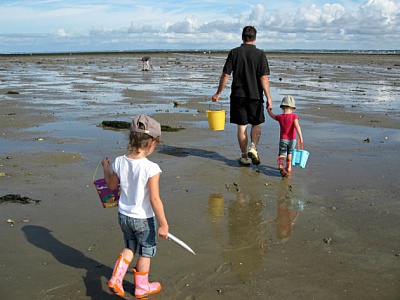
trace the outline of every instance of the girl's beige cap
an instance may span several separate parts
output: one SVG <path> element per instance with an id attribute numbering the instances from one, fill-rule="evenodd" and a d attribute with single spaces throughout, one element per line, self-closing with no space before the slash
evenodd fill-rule
<path id="1" fill-rule="evenodd" d="M 137 116 L 133 119 L 130 127 L 130 131 L 133 132 L 144 133 L 154 138 L 161 136 L 161 125 L 157 121 L 150 117 L 142 114 Z M 143 124 L 144 128 L 145 129 L 140 129 L 140 124 Z"/>

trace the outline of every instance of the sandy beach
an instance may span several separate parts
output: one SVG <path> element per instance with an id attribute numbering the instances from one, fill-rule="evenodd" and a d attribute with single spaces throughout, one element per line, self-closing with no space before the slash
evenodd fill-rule
<path id="1" fill-rule="evenodd" d="M 237 161 L 239 154 L 235 125 L 229 123 L 229 86 L 225 90 L 220 104 L 211 105 L 211 97 L 216 90 L 226 53 L 151 53 L 151 71 L 141 71 L 140 53 L 79 54 L 0 56 L 0 197 L 14 193 L 33 200 L 28 203 L 1 201 L 0 206 L 0 299 L 115 299 L 106 286 L 117 256 L 123 247 L 122 235 L 117 222 L 117 209 L 103 209 L 93 183 L 93 178 L 102 178 L 101 170 L 95 174 L 96 167 L 104 156 L 115 157 L 126 153 L 128 130 L 102 127 L 103 120 L 129 121 L 140 112 L 151 115 L 164 125 L 183 130 L 163 133 L 162 142 L 150 158 L 159 164 L 162 170 L 160 190 L 172 234 L 185 241 L 196 253 L 196 257 L 170 241 L 159 239 L 157 253 L 152 262 L 150 279 L 162 283 L 162 291 L 148 299 L 400 299 L 400 201 L 399 165 L 400 127 L 400 59 L 399 55 L 267 53 L 271 69 L 270 82 L 275 114 L 280 112 L 279 104 L 284 95 L 290 94 L 295 98 L 305 141 L 305 148 L 311 153 L 306 168 L 295 167 L 290 178 L 282 179 L 276 165 L 279 131 L 278 124 L 267 116 L 258 148 L 261 161 L 260 166 L 240 167 Z M 228 112 L 224 131 L 209 131 L 206 115 L 207 109 L 219 109 L 221 105 Z M 129 270 L 124 283 L 127 299 L 134 299 L 133 275 Z"/>

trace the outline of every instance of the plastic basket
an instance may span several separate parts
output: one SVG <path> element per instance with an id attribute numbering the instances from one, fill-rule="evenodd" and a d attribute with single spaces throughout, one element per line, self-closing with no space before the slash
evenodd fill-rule
<path id="1" fill-rule="evenodd" d="M 292 166 L 300 166 L 301 168 L 305 168 L 306 166 L 307 161 L 310 154 L 308 151 L 304 150 L 304 144 L 302 143 L 298 143 L 298 149 L 293 149 L 292 156 Z"/>

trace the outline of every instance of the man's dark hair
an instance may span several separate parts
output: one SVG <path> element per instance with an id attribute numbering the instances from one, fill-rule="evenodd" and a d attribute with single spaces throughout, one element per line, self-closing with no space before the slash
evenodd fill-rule
<path id="1" fill-rule="evenodd" d="M 256 38 L 257 31 L 255 27 L 251 26 L 247 26 L 243 28 L 242 34 L 242 38 L 244 42 L 250 42 L 255 40 Z"/>

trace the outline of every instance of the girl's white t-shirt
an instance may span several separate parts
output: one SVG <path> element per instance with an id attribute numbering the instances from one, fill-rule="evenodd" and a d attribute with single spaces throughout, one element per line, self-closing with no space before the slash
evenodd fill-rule
<path id="1" fill-rule="evenodd" d="M 130 217 L 140 219 L 153 217 L 154 215 L 150 200 L 150 193 L 148 187 L 148 179 L 162 172 L 158 164 L 152 162 L 146 158 L 136 159 L 131 159 L 125 156 L 118 156 L 112 165 L 113 171 L 118 175 L 120 182 L 121 192 L 118 207 L 119 212 Z"/>

